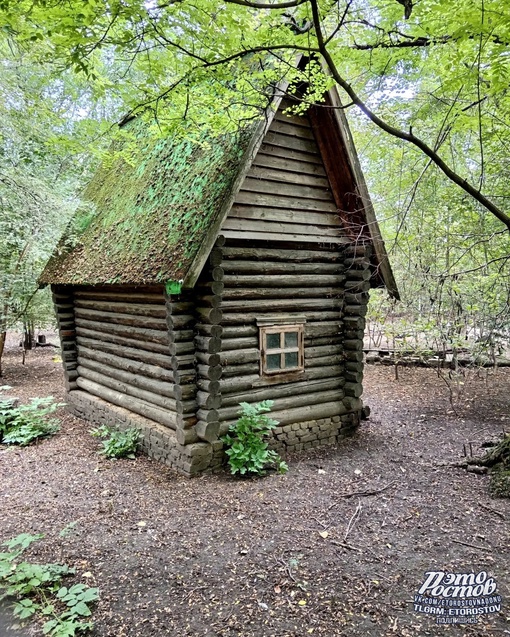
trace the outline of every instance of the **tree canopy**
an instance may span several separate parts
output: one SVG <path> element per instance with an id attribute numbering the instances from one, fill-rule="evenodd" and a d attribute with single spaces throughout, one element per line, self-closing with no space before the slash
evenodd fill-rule
<path id="1" fill-rule="evenodd" d="M 35 45 L 39 58 L 56 60 L 86 76 L 97 94 L 113 97 L 128 110 L 151 106 L 157 113 L 162 98 L 171 101 L 173 117 L 185 117 L 199 127 L 202 121 L 201 114 L 215 107 L 217 129 L 235 125 L 239 119 L 264 102 L 262 86 L 266 87 L 290 67 L 297 51 L 318 58 L 327 69 L 324 74 L 318 64 L 309 66 L 306 73 L 310 99 L 315 99 L 329 82 L 336 82 L 345 92 L 346 106 L 356 105 L 372 122 L 388 134 L 413 145 L 464 191 L 510 229 L 510 220 L 502 170 L 506 171 L 509 107 L 508 88 L 510 57 L 510 7 L 495 0 L 423 0 L 414 4 L 412 0 L 265 0 L 224 0 L 223 4 L 210 0 L 156 1 L 76 0 L 48 2 L 44 0 L 0 1 L 0 27 L 23 46 Z M 252 71 L 243 88 L 229 85 L 237 60 L 252 53 Z M 452 152 L 456 132 L 462 133 L 462 144 Z M 258 65 L 271 52 L 272 63 Z"/>

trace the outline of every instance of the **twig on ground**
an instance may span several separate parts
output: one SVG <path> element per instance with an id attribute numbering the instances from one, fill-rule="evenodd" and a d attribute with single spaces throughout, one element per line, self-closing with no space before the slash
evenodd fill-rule
<path id="1" fill-rule="evenodd" d="M 461 545 L 479 550 L 484 551 L 488 551 L 493 550 L 489 547 L 482 547 L 469 543 L 454 539 L 452 539 L 453 542 Z"/>
<path id="2" fill-rule="evenodd" d="M 331 543 L 336 546 L 338 546 L 352 550 L 362 553 L 362 549 L 358 547 L 352 545 L 346 542 L 334 541 L 336 540 L 331 540 Z"/>
<path id="3" fill-rule="evenodd" d="M 351 492 L 348 492 L 340 495 L 341 498 L 362 497 L 376 495 L 385 491 L 396 483 L 396 479 L 380 489 Z M 336 501 L 328 507 L 328 511 L 331 509 L 339 503 Z"/>
<path id="4" fill-rule="evenodd" d="M 488 506 L 481 503 L 479 503 L 479 506 L 483 509 L 493 513 L 498 516 L 503 520 L 507 520 L 506 519 L 505 515 L 501 512 Z"/>
<path id="5" fill-rule="evenodd" d="M 353 528 L 355 523 L 361 512 L 361 500 L 359 500 L 358 504 L 355 511 L 354 512 L 349 521 L 344 535 L 344 541 L 346 541 L 349 534 Z"/>

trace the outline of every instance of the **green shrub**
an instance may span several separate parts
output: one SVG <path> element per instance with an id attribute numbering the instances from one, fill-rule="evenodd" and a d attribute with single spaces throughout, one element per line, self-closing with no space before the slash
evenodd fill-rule
<path id="1" fill-rule="evenodd" d="M 285 473 L 288 469 L 287 464 L 280 458 L 276 452 L 268 449 L 268 445 L 265 439 L 271 430 L 279 423 L 266 415 L 271 409 L 273 401 L 267 400 L 256 404 L 240 403 L 240 417 L 235 424 L 230 427 L 229 433 L 222 438 L 227 447 L 225 452 L 228 457 L 228 463 L 232 474 L 240 473 L 242 475 L 248 474 L 259 475 L 264 475 L 267 468 L 274 468 L 281 473 Z"/>
<path id="2" fill-rule="evenodd" d="M 127 458 L 134 459 L 141 431 L 135 428 L 131 428 L 121 431 L 103 425 L 90 431 L 93 436 L 104 439 L 101 441 L 102 447 L 100 453 L 104 455 L 108 458 Z"/>
<path id="3" fill-rule="evenodd" d="M 98 589 L 79 583 L 68 588 L 61 585 L 63 577 L 74 574 L 75 570 L 63 564 L 34 564 L 20 559 L 23 552 L 35 541 L 41 539 L 42 535 L 22 534 L 2 544 L 9 550 L 0 554 L 0 601 L 6 598 L 15 600 L 13 612 L 21 621 L 36 616 L 46 617 L 47 621 L 43 624 L 43 634 L 52 637 L 73 637 L 79 632 L 90 630 L 93 626 L 92 622 L 82 620 L 91 615 L 90 603 L 98 599 Z"/>
<path id="4" fill-rule="evenodd" d="M 4 444 L 16 444 L 24 446 L 29 444 L 38 438 L 54 434 L 59 428 L 57 419 L 47 419 L 58 408 L 64 403 L 55 403 L 52 396 L 32 399 L 29 404 L 14 406 L 11 400 L 7 399 L 0 400 L 0 441 Z"/>

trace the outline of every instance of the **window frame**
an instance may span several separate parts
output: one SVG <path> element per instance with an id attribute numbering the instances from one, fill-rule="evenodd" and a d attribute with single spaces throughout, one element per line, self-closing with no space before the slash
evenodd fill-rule
<path id="1" fill-rule="evenodd" d="M 278 378 L 284 375 L 288 375 L 292 377 L 304 373 L 304 318 L 284 317 L 278 319 L 268 320 L 263 319 L 257 320 L 259 329 L 260 375 L 263 378 Z M 280 334 L 280 346 L 271 348 L 267 347 L 267 334 Z M 275 369 L 268 369 L 268 356 L 276 354 L 280 354 L 280 367 Z M 297 365 L 290 367 L 285 367 L 285 354 L 297 352 Z M 285 334 L 292 333 L 297 334 L 297 346 L 285 347 Z"/>

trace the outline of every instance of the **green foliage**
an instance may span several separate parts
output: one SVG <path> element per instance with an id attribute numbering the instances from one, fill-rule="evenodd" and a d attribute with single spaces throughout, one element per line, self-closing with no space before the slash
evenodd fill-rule
<path id="1" fill-rule="evenodd" d="M 43 535 L 22 534 L 2 544 L 9 550 L 0 554 L 0 600 L 6 598 L 15 600 L 13 612 L 21 621 L 35 616 L 48 617 L 43 626 L 43 634 L 53 637 L 73 637 L 78 633 L 88 631 L 94 626 L 91 621 L 83 621 L 83 617 L 90 617 L 91 613 L 90 604 L 98 599 L 98 589 L 79 583 L 70 587 L 62 586 L 62 581 L 65 576 L 73 575 L 75 571 L 66 565 L 58 564 L 37 564 L 20 560 L 22 553 L 34 542 L 41 539 Z"/>
<path id="2" fill-rule="evenodd" d="M 242 475 L 249 474 L 261 476 L 265 474 L 267 468 L 273 466 L 279 473 L 285 473 L 288 469 L 287 464 L 273 451 L 268 449 L 268 444 L 265 439 L 270 432 L 279 423 L 265 414 L 271 410 L 273 401 L 267 400 L 256 404 L 240 403 L 240 417 L 235 424 L 231 425 L 229 433 L 222 438 L 227 447 L 225 452 L 228 457 L 228 463 L 232 474 L 238 473 Z"/>
<path id="3" fill-rule="evenodd" d="M 16 406 L 9 400 L 0 400 L 0 441 L 4 444 L 14 444 L 25 446 L 37 439 L 54 434 L 59 429 L 58 420 L 47 417 L 64 403 L 55 403 L 52 396 L 32 399 L 28 404 Z"/>
<path id="4" fill-rule="evenodd" d="M 100 453 L 109 458 L 115 459 L 124 458 L 134 459 L 137 446 L 140 436 L 140 430 L 135 428 L 129 428 L 123 431 L 102 425 L 100 427 L 92 429 L 90 433 L 94 436 L 104 439 L 101 441 L 102 447 Z"/>

